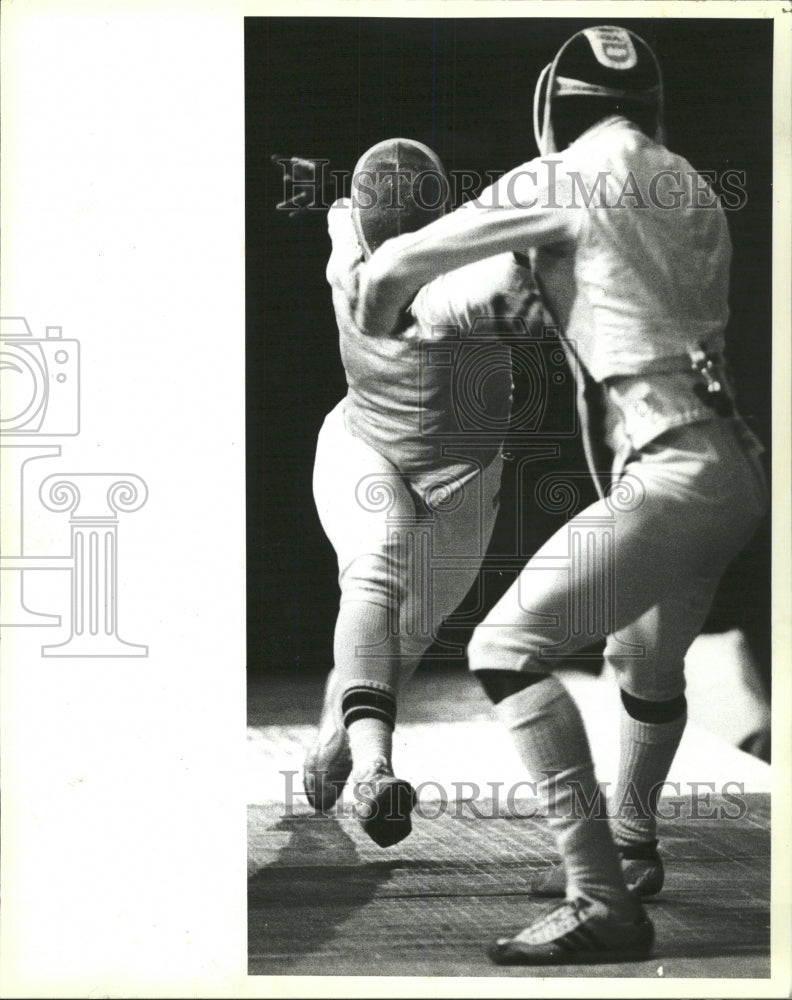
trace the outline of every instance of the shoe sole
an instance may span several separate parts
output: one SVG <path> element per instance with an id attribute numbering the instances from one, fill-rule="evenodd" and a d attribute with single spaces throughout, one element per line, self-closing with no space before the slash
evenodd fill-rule
<path id="1" fill-rule="evenodd" d="M 550 941 L 544 946 L 533 946 L 533 950 L 524 950 L 511 939 L 493 941 L 488 949 L 488 954 L 493 963 L 501 965 L 578 965 L 611 964 L 645 961 L 651 958 L 655 934 L 651 921 L 645 920 L 638 925 L 643 939 L 627 947 L 611 947 L 597 940 L 595 931 L 583 925 L 579 930 L 592 941 L 591 948 L 577 947 L 569 941 L 566 947 Z M 526 945 L 525 949 L 531 949 L 531 945 Z"/>
<path id="2" fill-rule="evenodd" d="M 651 944 L 645 949 L 627 949 L 611 950 L 604 947 L 600 950 L 584 951 L 567 951 L 560 948 L 556 951 L 545 953 L 527 953 L 516 950 L 508 950 L 494 942 L 488 949 L 488 956 L 495 965 L 522 965 L 545 966 L 613 964 L 650 960 L 652 949 Z"/>
<path id="3" fill-rule="evenodd" d="M 320 750 L 313 746 L 306 756 L 303 766 L 303 784 L 308 802 L 317 812 L 324 812 L 333 807 L 341 795 L 351 773 L 352 767 L 352 759 L 347 745 L 340 741 L 334 751 L 329 751 L 325 743 Z"/>
<path id="4" fill-rule="evenodd" d="M 412 830 L 411 813 L 416 803 L 416 792 L 408 782 L 398 779 L 392 779 L 380 787 L 372 799 L 365 799 L 365 807 L 372 812 L 370 816 L 362 816 L 357 810 L 361 807 L 357 805 L 355 815 L 363 830 L 378 846 L 385 848 L 393 846 L 407 837 Z"/>

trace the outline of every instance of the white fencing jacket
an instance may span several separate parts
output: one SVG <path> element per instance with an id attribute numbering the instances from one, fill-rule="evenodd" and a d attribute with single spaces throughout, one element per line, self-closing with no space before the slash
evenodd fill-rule
<path id="1" fill-rule="evenodd" d="M 725 214 L 708 181 L 685 160 L 647 136 L 625 117 L 613 116 L 597 123 L 563 152 L 532 160 L 504 175 L 477 198 L 421 230 L 391 240 L 375 253 L 388 258 L 381 265 L 395 267 L 402 282 L 415 288 L 439 274 L 506 249 L 528 255 L 547 306 L 557 320 L 582 372 L 596 383 L 605 383 L 606 402 L 624 410 L 617 433 L 636 449 L 672 427 L 713 418 L 713 411 L 693 391 L 689 354 L 701 348 L 722 356 L 727 319 L 731 246 Z"/>

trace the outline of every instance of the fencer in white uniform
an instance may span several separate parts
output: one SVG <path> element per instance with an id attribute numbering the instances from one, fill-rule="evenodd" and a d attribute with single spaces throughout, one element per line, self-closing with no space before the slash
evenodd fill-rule
<path id="1" fill-rule="evenodd" d="M 662 79 L 656 58 L 644 41 L 628 30 L 605 26 L 580 31 L 565 44 L 537 83 L 535 123 L 540 155 L 505 175 L 474 201 L 415 233 L 387 241 L 369 262 L 361 283 L 360 322 L 387 332 L 405 297 L 438 274 L 507 249 L 528 255 L 548 307 L 560 325 L 579 384 L 586 448 L 601 497 L 548 540 L 473 634 L 468 657 L 544 796 L 563 862 L 537 889 L 544 895 L 566 895 L 561 905 L 520 933 L 494 942 L 490 953 L 495 962 L 547 963 L 643 957 L 652 948 L 653 928 L 626 882 L 645 895 L 658 891 L 664 878 L 656 840 L 656 800 L 686 725 L 684 656 L 702 627 L 724 569 L 754 533 L 767 505 L 759 444 L 739 415 L 723 365 L 731 248 L 725 213 L 705 178 L 662 143 Z M 552 670 L 557 652 L 572 653 L 598 636 L 606 637 L 605 658 L 618 674 L 622 695 L 620 774 L 614 800 L 636 806 L 616 811 L 611 827 L 586 805 L 600 796 L 585 731 L 577 707 Z"/>

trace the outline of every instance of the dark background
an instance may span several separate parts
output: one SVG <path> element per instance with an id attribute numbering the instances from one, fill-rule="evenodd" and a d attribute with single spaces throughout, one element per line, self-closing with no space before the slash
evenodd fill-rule
<path id="1" fill-rule="evenodd" d="M 291 219 L 273 207 L 283 197 L 283 174 L 269 162 L 272 154 L 329 159 L 333 169 L 351 171 L 359 155 L 380 139 L 404 135 L 433 147 L 448 169 L 501 173 L 537 155 L 531 124 L 533 89 L 539 72 L 572 33 L 601 19 L 507 19 L 249 18 L 245 20 L 246 190 L 248 670 L 327 671 L 331 665 L 332 635 L 338 596 L 334 553 L 319 524 L 310 490 L 316 437 L 323 418 L 346 392 L 329 290 L 324 274 L 330 247 L 324 210 Z M 734 251 L 728 349 L 738 383 L 740 405 L 766 445 L 770 445 L 772 166 L 772 22 L 754 20 L 620 19 L 654 47 L 665 74 L 667 145 L 702 171 L 745 170 L 747 205 L 728 216 Z M 770 673 L 770 570 L 769 521 L 726 575 L 706 629 L 715 632 L 740 625 L 747 630 L 766 680 Z M 531 551 L 562 523 L 534 508 L 517 512 L 513 503 L 516 462 L 507 463 L 503 486 L 503 505 L 490 552 L 507 552 L 517 517 Z M 567 440 L 553 463 L 531 463 L 535 474 L 559 469 L 586 471 L 579 441 Z M 483 599 L 486 608 L 511 581 L 495 577 Z M 476 615 L 447 633 L 463 643 Z M 572 401 L 559 390 L 557 406 L 568 408 Z"/>

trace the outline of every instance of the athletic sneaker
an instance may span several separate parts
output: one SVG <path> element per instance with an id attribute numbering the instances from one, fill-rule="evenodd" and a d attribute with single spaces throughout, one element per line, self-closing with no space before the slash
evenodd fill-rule
<path id="1" fill-rule="evenodd" d="M 664 883 L 664 869 L 662 861 L 657 851 L 657 840 L 645 844 L 627 845 L 617 845 L 622 861 L 623 874 L 629 890 L 634 896 L 646 897 L 655 895 L 661 891 Z M 532 894 L 540 897 L 553 898 L 564 898 L 566 891 L 566 878 L 563 864 L 559 863 L 548 869 L 531 886 Z"/>
<path id="2" fill-rule="evenodd" d="M 582 898 L 562 902 L 512 938 L 498 938 L 489 949 L 489 957 L 497 964 L 555 965 L 609 963 L 641 960 L 649 957 L 654 939 L 653 925 L 639 906 L 635 918 L 627 921 L 616 919 L 603 903 Z"/>
<path id="3" fill-rule="evenodd" d="M 382 848 L 393 846 L 408 836 L 412 828 L 410 814 L 415 806 L 416 796 L 413 787 L 406 781 L 395 778 L 385 760 L 375 761 L 370 770 L 361 777 L 355 779 L 354 787 L 355 801 L 353 812 L 368 836 Z"/>
<path id="4" fill-rule="evenodd" d="M 303 768 L 303 782 L 308 801 L 318 812 L 325 812 L 333 806 L 341 794 L 352 770 L 352 760 L 347 730 L 344 725 L 340 697 L 337 688 L 337 672 L 333 668 L 327 678 L 317 737 L 305 757 Z"/>

